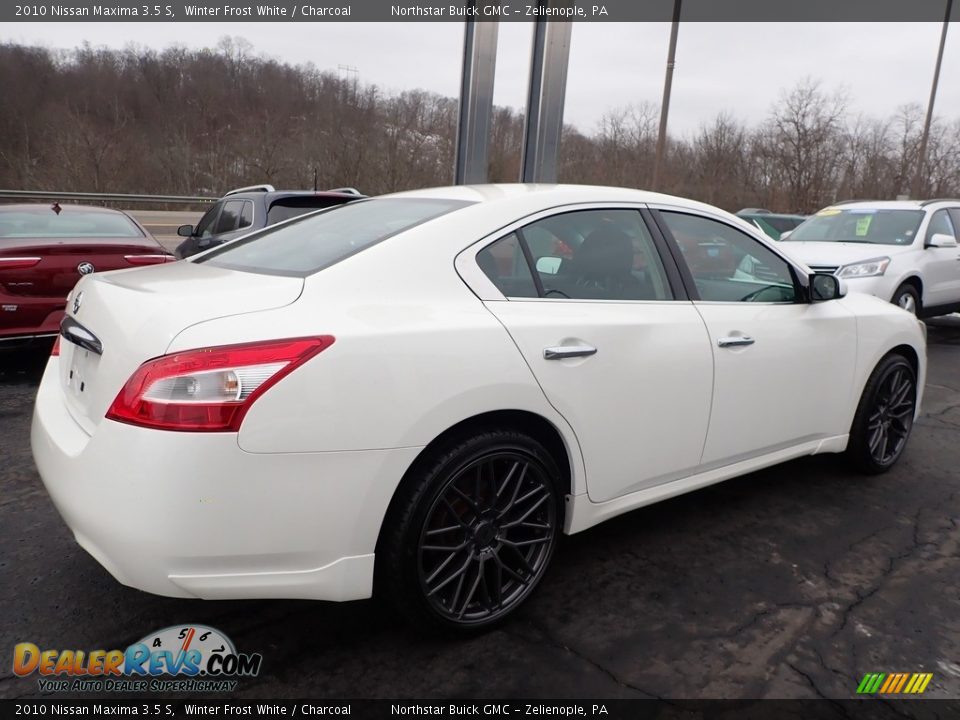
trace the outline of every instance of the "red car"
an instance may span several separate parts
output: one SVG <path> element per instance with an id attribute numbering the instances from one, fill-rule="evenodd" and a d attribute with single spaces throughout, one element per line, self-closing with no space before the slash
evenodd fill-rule
<path id="1" fill-rule="evenodd" d="M 64 311 L 66 297 L 82 274 L 176 261 L 136 220 L 122 212 L 106 208 L 55 204 L 0 204 L 0 349 L 26 344 L 38 338 L 56 336 Z"/>

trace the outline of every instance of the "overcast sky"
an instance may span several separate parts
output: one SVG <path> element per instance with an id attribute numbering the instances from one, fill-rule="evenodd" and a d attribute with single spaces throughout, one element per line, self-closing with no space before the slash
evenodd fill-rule
<path id="1" fill-rule="evenodd" d="M 847 91 L 851 115 L 890 116 L 903 103 L 927 103 L 941 25 L 937 23 L 685 23 L 680 26 L 670 119 L 671 132 L 686 135 L 723 110 L 751 124 L 762 121 L 782 91 L 809 77 L 821 80 L 825 89 Z M 246 38 L 259 54 L 293 63 L 313 62 L 317 67 L 337 72 L 339 64 L 356 67 L 360 81 L 374 83 L 389 91 L 421 88 L 453 96 L 458 92 L 463 30 L 461 23 L 29 23 L 0 25 L 0 41 L 69 49 L 83 42 L 120 48 L 132 43 L 160 49 L 176 42 L 191 48 L 214 47 L 223 35 Z M 646 101 L 660 103 L 670 24 L 652 23 L 574 23 L 564 120 L 589 133 L 605 113 L 615 108 Z M 531 24 L 510 22 L 500 24 L 495 103 L 523 108 L 530 56 Z M 951 120 L 960 118 L 960 26 L 948 35 L 935 114 Z"/>

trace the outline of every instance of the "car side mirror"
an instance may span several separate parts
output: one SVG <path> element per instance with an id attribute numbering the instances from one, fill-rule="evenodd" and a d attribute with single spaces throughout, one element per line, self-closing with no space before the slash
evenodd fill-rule
<path id="1" fill-rule="evenodd" d="M 809 283 L 811 302 L 821 302 L 841 298 L 846 295 L 846 290 L 845 283 L 839 278 L 832 274 L 820 273 L 814 273 L 809 276 Z"/>
<path id="2" fill-rule="evenodd" d="M 552 256 L 543 256 L 537 259 L 536 266 L 537 272 L 544 275 L 556 275 L 559 271 L 563 258 Z"/>
<path id="3" fill-rule="evenodd" d="M 792 230 L 788 230 L 781 233 L 779 239 L 781 241 L 785 240 L 791 235 L 793 231 Z"/>
<path id="4" fill-rule="evenodd" d="M 189 224 L 178 226 L 177 233 L 179 236 L 188 237 L 192 236 L 194 231 L 194 226 Z"/>
<path id="5" fill-rule="evenodd" d="M 926 247 L 941 248 L 956 248 L 958 245 L 957 240 L 953 237 L 945 233 L 936 233 L 927 239 Z"/>

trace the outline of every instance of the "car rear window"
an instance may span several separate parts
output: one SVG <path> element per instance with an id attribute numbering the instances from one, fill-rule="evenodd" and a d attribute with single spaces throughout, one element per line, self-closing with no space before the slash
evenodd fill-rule
<path id="1" fill-rule="evenodd" d="M 63 211 L 57 215 L 53 210 L 45 209 L 41 211 L 0 211 L 0 238 L 75 238 L 79 237 L 102 238 L 125 238 L 144 237 L 138 227 L 124 215 L 103 212 Z"/>
<path id="2" fill-rule="evenodd" d="M 317 210 L 344 204 L 347 199 L 336 197 L 309 196 L 305 197 L 295 197 L 283 198 L 275 201 L 270 205 L 267 215 L 267 225 L 272 225 Z"/>
<path id="3" fill-rule="evenodd" d="M 470 202 L 457 200 L 412 198 L 383 198 L 356 201 L 297 219 L 283 225 L 273 226 L 212 251 L 195 261 L 235 270 L 278 275 L 303 276 L 315 273 L 392 236 L 457 209 L 467 206 Z"/>

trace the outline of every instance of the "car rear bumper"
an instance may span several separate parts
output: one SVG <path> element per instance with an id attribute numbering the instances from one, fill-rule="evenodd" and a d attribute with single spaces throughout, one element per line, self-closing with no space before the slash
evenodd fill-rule
<path id="1" fill-rule="evenodd" d="M 31 435 L 32 450 L 44 485 L 77 541 L 123 584 L 160 595 L 214 599 L 241 598 L 308 598 L 340 601 L 371 596 L 375 549 L 380 526 L 395 487 L 420 448 L 348 452 L 251 454 L 239 449 L 236 433 L 186 433 L 149 430 L 102 419 L 91 437 L 83 431 L 63 403 L 56 358 L 51 358 L 38 392 Z"/>
<path id="2" fill-rule="evenodd" d="M 24 349 L 30 350 L 34 347 L 40 348 L 45 340 L 51 344 L 58 333 L 53 332 L 51 333 L 31 334 L 6 337 L 0 337 L 0 351 L 8 350 L 13 351 Z"/>
<path id="3" fill-rule="evenodd" d="M 0 347 L 22 343 L 38 337 L 55 336 L 59 331 L 59 325 L 64 314 L 65 302 L 62 298 L 33 298 L 0 294 Z"/>

